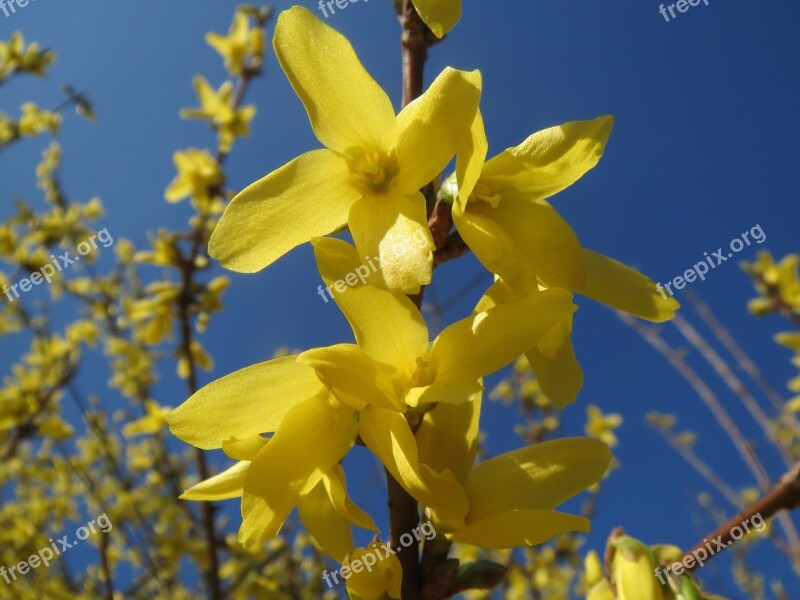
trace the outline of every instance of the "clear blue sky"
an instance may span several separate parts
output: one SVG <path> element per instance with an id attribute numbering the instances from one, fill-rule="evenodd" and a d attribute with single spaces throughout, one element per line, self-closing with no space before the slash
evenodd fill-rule
<path id="1" fill-rule="evenodd" d="M 800 5 L 792 1 L 710 0 L 666 23 L 655 0 L 546 2 L 464 0 L 465 17 L 446 42 L 430 50 L 429 77 L 447 65 L 484 72 L 483 107 L 492 154 L 517 143 L 538 128 L 613 113 L 617 123 L 601 165 L 553 201 L 586 245 L 636 266 L 656 280 L 667 281 L 758 223 L 767 235 L 765 247 L 778 256 L 797 249 L 797 140 L 800 130 L 798 76 Z M 60 55 L 50 81 L 24 80 L 0 89 L 0 110 L 14 114 L 20 102 L 34 97 L 43 107 L 58 103 L 57 84 L 68 82 L 91 95 L 100 118 L 95 125 L 67 117 L 60 140 L 65 148 L 64 183 L 74 198 L 103 197 L 109 213 L 103 223 L 113 235 L 145 243 L 147 231 L 184 225 L 188 206 L 165 204 L 162 192 L 173 176 L 171 156 L 174 149 L 213 145 L 213 135 L 200 123 L 178 120 L 178 109 L 196 104 L 190 77 L 201 72 L 218 85 L 224 76 L 220 60 L 204 41 L 204 32 L 227 30 L 236 1 L 195 0 L 118 2 L 37 0 L 7 19 L 0 12 L 0 40 L 17 28 Z M 697 450 L 739 487 L 753 484 L 697 398 L 654 352 L 604 308 L 582 299 L 573 338 L 586 375 L 585 391 L 566 417 L 572 433 L 578 434 L 587 403 L 625 415 L 617 456 L 624 468 L 613 476 L 605 491 L 588 545 L 599 549 L 611 528 L 622 523 L 633 536 L 688 547 L 711 528 L 700 522 L 693 497 L 704 485 L 642 421 L 649 410 L 678 412 L 685 424 L 703 433 Z M 310 250 L 303 247 L 256 276 L 233 275 L 225 314 L 218 317 L 204 341 L 216 357 L 217 369 L 206 381 L 268 357 L 277 346 L 303 348 L 350 340 L 350 330 L 335 308 L 315 295 L 318 278 Z M 259 107 L 252 137 L 239 143 L 230 161 L 230 184 L 237 190 L 304 151 L 318 146 L 299 102 L 270 53 L 266 78 L 258 81 L 247 99 Z M 751 288 L 735 261 L 729 261 L 692 286 L 755 353 L 781 390 L 792 373 L 788 354 L 771 343 L 778 321 L 757 322 L 744 312 Z M 399 29 L 389 0 L 373 0 L 352 5 L 327 20 L 351 39 L 369 71 L 399 103 L 400 79 Z M 11 196 L 35 198 L 33 168 L 45 141 L 19 145 L 0 159 L 0 183 L 5 213 Z M 480 272 L 476 261 L 467 257 L 436 272 L 435 298 L 445 299 Z M 485 418 L 491 452 L 513 447 L 509 414 L 493 406 Z M 371 512 L 383 515 L 381 488 L 369 478 L 380 471 L 370 461 L 351 475 L 353 490 L 368 493 Z M 479 288 L 446 307 L 445 318 L 452 322 L 470 311 Z M 184 399 L 183 388 L 166 374 L 159 401 L 176 405 Z M 726 569 L 705 567 L 704 578 L 715 579 L 716 591 L 732 594 Z M 772 573 L 783 572 L 766 556 L 756 562 Z M 764 453 L 775 477 L 782 471 L 773 455 Z M 725 395 L 727 407 L 744 418 L 735 400 Z M 752 259 L 756 247 L 749 247 L 736 258 Z"/>

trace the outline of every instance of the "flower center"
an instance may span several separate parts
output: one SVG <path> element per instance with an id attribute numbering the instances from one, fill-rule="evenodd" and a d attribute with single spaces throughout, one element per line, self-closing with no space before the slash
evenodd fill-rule
<path id="1" fill-rule="evenodd" d="M 348 168 L 355 183 L 360 187 L 373 192 L 384 191 L 398 170 L 397 162 L 394 156 L 387 156 L 379 151 L 373 151 L 357 148 L 345 153 Z"/>
<path id="2" fill-rule="evenodd" d="M 424 387 L 431 384 L 434 381 L 435 377 L 432 366 L 429 359 L 421 356 L 416 358 L 416 365 L 417 367 L 411 379 L 411 387 Z"/>
<path id="3" fill-rule="evenodd" d="M 476 185 L 469 197 L 468 202 L 485 202 L 491 205 L 492 208 L 497 208 L 500 202 L 502 197 L 500 193 L 493 194 L 489 187 L 479 182 Z"/>

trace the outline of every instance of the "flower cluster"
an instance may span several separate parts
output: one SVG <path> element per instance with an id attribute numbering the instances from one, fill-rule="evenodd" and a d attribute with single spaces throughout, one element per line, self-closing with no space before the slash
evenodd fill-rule
<path id="1" fill-rule="evenodd" d="M 751 300 L 748 306 L 751 312 L 758 316 L 777 314 L 787 319 L 794 324 L 796 328 L 800 328 L 800 276 L 799 272 L 800 256 L 794 253 L 788 255 L 776 263 L 769 251 L 760 251 L 755 262 L 744 264 L 744 269 L 751 277 L 759 297 Z M 800 369 L 800 332 L 783 332 L 776 335 L 775 340 L 795 353 L 792 363 Z M 797 395 L 786 404 L 786 409 L 792 412 L 800 412 L 800 395 Z M 800 393 L 800 374 L 790 381 L 788 387 L 794 393 Z"/>
<path id="2" fill-rule="evenodd" d="M 678 303 L 657 295 L 653 282 L 622 264 L 586 248 L 546 199 L 572 184 L 599 161 L 614 122 L 609 116 L 547 129 L 486 161 L 488 144 L 479 109 L 482 82 L 480 73 L 446 68 L 423 94 L 396 114 L 389 98 L 362 66 L 348 40 L 304 9 L 296 6 L 278 16 L 273 45 L 278 60 L 309 115 L 312 128 L 324 148 L 305 153 L 243 190 L 227 207 L 210 239 L 209 254 L 231 270 L 255 273 L 300 244 L 312 242 L 320 274 L 329 287 L 373 256 L 381 266 L 368 282 L 332 296 L 353 328 L 355 342 L 304 351 L 251 366 L 208 384 L 166 417 L 172 433 L 200 449 L 222 449 L 235 463 L 230 469 L 190 488 L 183 496 L 196 501 L 241 497 L 243 521 L 238 539 L 252 549 L 277 536 L 294 507 L 310 535 L 330 557 L 341 562 L 364 550 L 355 548 L 351 526 L 378 532 L 375 521 L 348 497 L 342 460 L 358 442 L 373 451 L 396 482 L 428 512 L 442 541 L 495 549 L 536 545 L 566 531 L 588 532 L 588 519 L 556 511 L 560 503 L 599 482 L 612 462 L 608 445 L 594 438 L 567 438 L 538 443 L 483 461 L 477 461 L 483 378 L 526 354 L 546 396 L 561 408 L 576 399 L 583 377 L 570 342 L 575 292 L 655 322 L 670 319 Z M 450 203 L 458 234 L 496 279 L 470 315 L 446 327 L 433 341 L 418 306 L 405 294 L 417 294 L 431 282 L 437 245 L 430 230 L 424 186 L 438 177 L 455 155 L 456 171 L 438 190 L 441 201 Z M 167 195 L 176 200 L 194 186 L 208 187 L 217 178 L 208 156 L 189 151 L 175 159 L 181 173 Z M 371 585 L 362 577 L 353 598 L 376 598 L 395 590 L 393 575 L 376 572 Z M 441 36 L 458 18 L 443 22 L 435 11 L 452 3 L 415 1 L 422 18 Z M 619 419 L 591 415 L 591 433 L 611 443 Z M 204 106 L 228 106 L 230 87 L 216 94 L 201 80 L 197 85 Z M 225 119 L 214 121 L 209 107 L 203 114 L 229 133 L 246 122 L 248 116 L 227 110 Z M 327 236 L 347 226 L 355 245 Z M 411 238 L 426 240 L 421 244 L 402 243 Z"/>

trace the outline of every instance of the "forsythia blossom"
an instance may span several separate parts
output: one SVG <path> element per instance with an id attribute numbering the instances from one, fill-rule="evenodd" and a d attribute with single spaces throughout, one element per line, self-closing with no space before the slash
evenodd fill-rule
<path id="1" fill-rule="evenodd" d="M 232 75 L 241 76 L 247 66 L 244 62 L 249 58 L 253 58 L 259 65 L 263 59 L 264 49 L 264 32 L 260 27 L 250 28 L 248 16 L 240 11 L 235 14 L 233 23 L 227 36 L 223 36 L 215 33 L 206 34 L 206 42 L 224 58 L 226 68 Z"/>
<path id="2" fill-rule="evenodd" d="M 434 402 L 465 403 L 480 386 L 480 378 L 508 364 L 573 309 L 568 292 L 552 290 L 480 313 L 447 327 L 431 345 L 421 314 L 406 297 L 367 285 L 333 295 L 353 327 L 357 343 L 322 348 L 252 366 L 207 385 L 168 417 L 173 434 L 202 449 L 220 448 L 242 441 L 258 450 L 246 456 L 251 462 L 244 477 L 242 508 L 244 520 L 239 539 L 250 546 L 276 535 L 291 510 L 351 448 L 357 437 L 380 458 L 388 470 L 416 499 L 436 512 L 445 525 L 461 527 L 467 512 L 467 497 L 448 469 L 440 473 L 419 462 L 416 440 L 403 413 Z M 332 282 L 359 262 L 355 250 L 344 242 L 326 238 L 315 241 L 315 249 L 323 278 Z M 267 443 L 260 434 L 276 432 Z"/>
<path id="3" fill-rule="evenodd" d="M 426 202 L 419 190 L 438 176 L 454 154 L 465 123 L 473 122 L 480 94 L 481 82 L 478 72 L 467 73 L 448 68 L 436 78 L 428 91 L 396 115 L 388 96 L 364 69 L 347 39 L 300 6 L 281 13 L 275 29 L 274 46 L 279 62 L 306 108 L 315 135 L 327 147 L 304 154 L 245 189 L 230 203 L 211 239 L 210 254 L 228 268 L 242 272 L 254 272 L 264 268 L 296 246 L 349 225 L 363 263 L 367 256 L 379 257 L 381 267 L 372 282 L 400 292 L 415 293 L 431 280 L 433 242 L 427 226 Z M 428 242 L 409 249 L 402 242 L 420 234 Z"/>
<path id="4" fill-rule="evenodd" d="M 256 114 L 256 108 L 252 106 L 245 106 L 237 109 L 234 104 L 233 84 L 229 81 L 222 84 L 216 92 L 203 77 L 197 76 L 194 82 L 195 88 L 200 104 L 199 108 L 182 110 L 180 114 L 183 118 L 208 120 L 213 128 L 218 134 L 220 151 L 229 153 L 236 138 L 250 135 L 249 123 Z"/>

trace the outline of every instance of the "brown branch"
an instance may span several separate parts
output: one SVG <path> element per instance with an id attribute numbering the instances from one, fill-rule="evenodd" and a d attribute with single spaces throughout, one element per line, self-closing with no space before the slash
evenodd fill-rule
<path id="1" fill-rule="evenodd" d="M 741 525 L 751 521 L 753 517 L 760 516 L 765 522 L 782 511 L 789 511 L 800 507 L 800 463 L 798 463 L 786 474 L 779 481 L 778 485 L 747 509 L 739 513 L 695 545 L 692 549 L 685 553 L 683 558 L 691 557 L 694 552 L 706 548 L 706 540 L 717 540 L 729 547 L 735 540 L 732 531 L 737 528 L 742 531 Z M 800 562 L 800 556 L 795 548 L 792 558 L 795 568 Z M 689 571 L 696 569 L 701 565 L 695 564 Z M 709 559 L 715 555 L 711 554 Z"/>
<path id="2" fill-rule="evenodd" d="M 109 542 L 106 536 L 101 536 L 100 543 L 100 550 L 101 566 L 105 588 L 105 600 L 114 600 L 114 588 L 109 559 L 108 554 Z"/>
<path id="3" fill-rule="evenodd" d="M 450 235 L 445 244 L 434 253 L 434 267 L 435 267 L 466 254 L 470 250 L 458 232 L 455 232 Z"/>
<path id="4" fill-rule="evenodd" d="M 402 548 L 403 552 L 398 552 L 397 556 L 402 568 L 402 577 L 401 596 L 402 600 L 421 600 L 422 576 L 417 542 L 405 548 L 400 540 L 401 536 L 412 531 L 420 522 L 417 502 L 408 493 L 392 476 L 387 469 L 388 505 L 389 509 L 391 545 L 394 549 Z"/>
<path id="5" fill-rule="evenodd" d="M 759 486 L 764 492 L 770 488 L 770 480 L 762 464 L 740 429 L 714 393 L 700 376 L 685 360 L 683 354 L 673 348 L 663 339 L 655 328 L 645 326 L 630 315 L 617 311 L 619 318 L 637 332 L 671 364 L 692 387 L 713 414 L 740 454 L 743 460 L 758 482 Z M 786 515 L 780 515 L 779 520 L 793 553 L 797 553 L 797 548 L 800 548 L 800 538 L 792 520 Z"/>
<path id="6" fill-rule="evenodd" d="M 427 48 L 438 41 L 419 16 L 411 0 L 402 0 L 397 6 L 399 20 L 402 26 L 401 43 L 403 92 L 402 103 L 404 107 L 422 95 L 424 86 L 424 68 L 427 57 Z M 387 472 L 388 504 L 390 516 L 391 545 L 395 548 L 403 547 L 399 539 L 402 535 L 411 531 L 419 524 L 419 508 L 416 500 Z M 401 594 L 402 600 L 420 600 L 423 581 L 419 553 L 419 542 L 405 548 L 398 556 L 403 572 Z M 422 191 L 425 196 L 428 209 L 428 217 L 436 222 L 434 204 L 435 191 L 433 185 L 427 185 Z M 422 304 L 424 287 L 419 293 L 409 296 L 419 309 Z M 449 230 L 449 226 L 444 235 L 434 232 L 437 249 Z M 414 430 L 410 422 L 408 426 Z"/>
<path id="7" fill-rule="evenodd" d="M 181 272 L 181 289 L 177 303 L 181 345 L 181 351 L 188 367 L 187 387 L 191 396 L 199 390 L 196 365 L 192 353 L 192 348 L 195 340 L 192 326 L 192 318 L 195 301 L 193 290 L 197 271 L 198 258 L 206 253 L 207 237 L 207 229 L 210 219 L 208 215 L 203 215 L 190 235 L 191 244 L 188 254 L 184 256 Z M 208 568 L 205 575 L 211 600 L 222 600 L 224 595 L 220 572 L 221 564 L 219 555 L 224 545 L 217 534 L 215 522 L 218 508 L 214 502 L 203 502 L 201 508 L 202 522 L 208 544 Z M 253 78 L 261 73 L 261 66 L 254 57 L 250 57 L 238 81 L 233 103 L 233 110 L 238 109 L 243 103 L 249 85 Z M 212 476 L 202 449 L 195 449 L 196 466 L 200 480 L 207 480 Z M 220 149 L 216 156 L 216 161 L 221 170 L 229 154 Z M 271 16 L 271 11 L 263 11 L 258 20 L 258 26 L 263 28 Z M 224 194 L 222 188 L 224 184 L 220 183 L 214 193 Z"/>
<path id="8" fill-rule="evenodd" d="M 445 246 L 449 240 L 450 233 L 453 225 L 452 214 L 452 206 L 449 202 L 439 199 L 436 203 L 429 219 L 429 226 L 437 251 Z"/>
<path id="9" fill-rule="evenodd" d="M 199 390 L 196 366 L 192 354 L 194 339 L 191 320 L 191 312 L 194 301 L 192 291 L 197 260 L 203 245 L 203 235 L 206 225 L 205 217 L 196 229 L 191 249 L 182 269 L 182 287 L 178 302 L 178 316 L 181 340 L 181 350 L 188 366 L 187 385 L 190 397 Z M 216 505 L 212 502 L 203 502 L 201 506 L 202 521 L 208 546 L 207 550 L 209 563 L 205 575 L 209 591 L 209 597 L 213 600 L 220 600 L 224 598 L 221 579 L 219 575 L 221 564 L 219 558 L 221 544 L 215 527 Z M 203 451 L 199 448 L 194 451 L 197 471 L 201 481 L 210 479 L 210 472 Z"/>
<path id="10" fill-rule="evenodd" d="M 420 18 L 411 0 L 403 0 L 399 16 L 403 30 L 401 38 L 402 49 L 403 99 L 403 107 L 422 95 L 424 83 L 424 66 L 427 59 L 427 48 L 439 41 Z"/>

